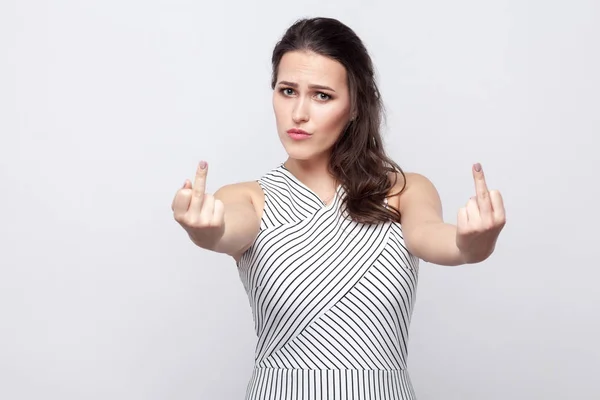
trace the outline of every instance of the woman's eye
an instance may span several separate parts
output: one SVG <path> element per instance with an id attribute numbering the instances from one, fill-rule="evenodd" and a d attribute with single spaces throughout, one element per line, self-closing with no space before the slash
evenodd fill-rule
<path id="1" fill-rule="evenodd" d="M 290 88 L 282 88 L 280 92 L 286 96 L 291 96 L 295 94 L 295 93 L 294 89 Z M 325 93 L 319 92 L 318 94 L 317 92 L 318 100 L 325 101 L 331 99 L 331 98 L 332 97 Z"/>

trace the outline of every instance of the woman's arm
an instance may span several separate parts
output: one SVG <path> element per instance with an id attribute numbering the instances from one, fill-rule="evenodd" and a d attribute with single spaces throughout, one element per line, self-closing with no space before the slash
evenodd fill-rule
<path id="1" fill-rule="evenodd" d="M 424 261 L 440 265 L 454 266 L 480 262 L 488 258 L 493 252 L 499 234 L 505 224 L 505 214 L 501 194 L 496 190 L 488 191 L 482 169 L 478 171 L 474 166 L 473 173 L 476 189 L 476 197 L 472 197 L 465 206 L 459 210 L 456 226 L 443 221 L 442 207 L 439 195 L 431 181 L 422 175 L 413 173 L 406 173 L 406 189 L 399 197 L 399 209 L 402 215 L 402 228 L 406 245 L 410 252 Z"/>
<path id="2" fill-rule="evenodd" d="M 171 206 L 175 219 L 186 231 L 191 241 L 199 247 L 236 257 L 250 246 L 260 229 L 260 218 L 252 199 L 250 187 L 255 182 L 244 182 L 225 185 L 216 191 L 213 195 L 206 193 L 206 183 L 208 171 L 208 164 L 202 161 L 198 166 L 193 186 L 187 178 L 183 187 L 178 190 Z"/>

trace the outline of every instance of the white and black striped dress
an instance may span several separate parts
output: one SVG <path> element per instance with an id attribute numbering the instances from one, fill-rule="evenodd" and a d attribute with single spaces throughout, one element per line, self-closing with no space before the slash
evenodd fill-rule
<path id="1" fill-rule="evenodd" d="M 341 201 L 344 191 L 340 184 L 332 201 L 328 206 L 281 163 L 258 180 L 265 194 L 265 202 L 260 231 L 252 246 L 243 255 L 238 263 L 238 271 L 249 298 L 258 339 L 255 354 L 255 364 L 247 389 L 246 400 L 393 400 L 416 399 L 407 369 L 407 352 L 408 334 L 418 279 L 418 259 L 406 250 L 400 224 L 389 222 L 369 225 L 351 221 L 341 210 Z"/>

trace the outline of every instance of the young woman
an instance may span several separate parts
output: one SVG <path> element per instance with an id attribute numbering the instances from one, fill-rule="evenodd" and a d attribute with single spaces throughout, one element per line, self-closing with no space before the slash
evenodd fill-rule
<path id="1" fill-rule="evenodd" d="M 408 334 L 417 283 L 419 259 L 442 265 L 458 265 L 483 261 L 492 254 L 498 236 L 506 221 L 500 192 L 488 190 L 479 163 L 472 166 L 476 193 L 458 213 L 457 226 L 443 222 L 439 192 L 425 176 L 405 172 L 385 154 L 380 133 L 382 106 L 369 54 L 353 30 L 334 19 L 316 18 L 298 21 L 288 29 L 273 51 L 273 104 L 279 138 L 290 157 L 255 181 L 225 185 L 213 195 L 205 193 L 207 162 L 200 162 L 193 187 L 187 179 L 173 201 L 174 216 L 196 245 L 234 257 L 252 308 L 258 340 L 253 371 L 247 390 L 247 400 L 316 399 L 416 399 L 407 369 Z"/>

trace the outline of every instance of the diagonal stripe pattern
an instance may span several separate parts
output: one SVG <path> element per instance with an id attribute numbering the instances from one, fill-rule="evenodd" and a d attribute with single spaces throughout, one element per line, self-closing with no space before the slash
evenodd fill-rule
<path id="1" fill-rule="evenodd" d="M 254 368 L 247 389 L 246 400 L 292 400 L 416 399 L 407 370 L 407 354 L 408 334 L 418 280 L 418 260 L 405 247 L 400 224 L 391 221 L 377 224 L 363 224 L 352 221 L 340 208 L 344 189 L 339 185 L 331 203 L 327 205 L 281 164 L 257 180 L 266 196 L 260 231 L 253 244 L 244 254 L 237 264 L 240 277 L 248 296 L 253 315 L 257 340 Z"/>

